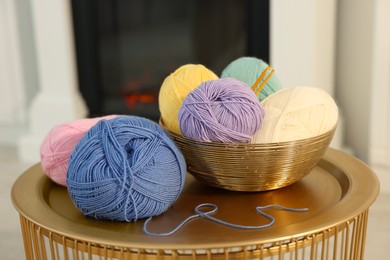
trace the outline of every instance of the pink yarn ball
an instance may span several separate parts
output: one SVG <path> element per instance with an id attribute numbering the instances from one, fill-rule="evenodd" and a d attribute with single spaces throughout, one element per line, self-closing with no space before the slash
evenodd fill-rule
<path id="1" fill-rule="evenodd" d="M 68 161 L 71 154 L 76 145 L 88 130 L 101 120 L 106 118 L 106 120 L 117 117 L 117 115 L 111 115 L 109 116 L 76 120 L 72 122 L 58 125 L 51 129 L 44 139 L 41 145 L 40 150 L 41 166 L 46 175 L 55 182 L 63 186 L 66 186 L 66 176 L 68 165 Z"/>

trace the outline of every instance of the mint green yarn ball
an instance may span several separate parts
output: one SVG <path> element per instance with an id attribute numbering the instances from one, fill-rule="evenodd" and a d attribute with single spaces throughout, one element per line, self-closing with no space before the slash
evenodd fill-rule
<path id="1" fill-rule="evenodd" d="M 251 88 L 263 71 L 267 68 L 268 64 L 262 60 L 254 57 L 242 57 L 237 59 L 232 62 L 222 71 L 221 78 L 231 77 L 241 81 L 247 84 Z M 281 84 L 274 71 L 274 73 L 258 95 L 259 100 L 261 101 L 273 93 L 281 89 Z M 265 79 L 268 74 L 268 72 L 264 78 Z"/>

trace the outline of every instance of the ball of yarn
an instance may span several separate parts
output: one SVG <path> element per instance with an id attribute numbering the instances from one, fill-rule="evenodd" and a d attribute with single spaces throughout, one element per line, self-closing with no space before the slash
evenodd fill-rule
<path id="1" fill-rule="evenodd" d="M 232 77 L 244 82 L 251 88 L 265 69 L 267 68 L 268 64 L 262 60 L 254 57 L 242 57 L 237 59 L 232 62 L 222 71 L 221 78 Z M 261 101 L 273 93 L 281 89 L 281 84 L 274 72 L 262 89 L 258 95 L 259 100 Z M 268 75 L 267 72 L 262 80 L 265 80 Z M 260 86 L 262 81 L 257 85 Z"/>
<path id="2" fill-rule="evenodd" d="M 213 80 L 204 82 L 186 97 L 179 112 L 179 117 L 180 127 L 183 135 L 194 140 L 212 142 L 237 143 L 245 143 L 250 141 L 251 137 L 260 127 L 264 116 L 264 111 L 254 92 L 244 83 L 238 80 L 231 78 L 225 78 L 223 79 Z"/>
<path id="3" fill-rule="evenodd" d="M 67 174 L 68 191 L 74 203 L 85 215 L 100 219 L 106 219 L 122 221 L 134 221 L 140 218 L 155 216 L 162 213 L 168 209 L 178 197 L 183 187 L 186 171 L 186 164 L 183 156 L 171 138 L 159 125 L 152 121 L 144 118 L 133 116 L 122 116 L 109 120 L 102 120 L 88 131 L 75 147 L 70 158 Z"/>
<path id="4" fill-rule="evenodd" d="M 215 79 L 219 79 L 213 72 L 202 65 L 186 64 L 188 65 L 183 65 L 165 79 L 161 87 L 159 94 L 159 108 L 162 122 L 166 128 L 174 132 L 181 134 L 178 119 L 178 113 L 183 101 L 188 94 L 190 92 L 200 85 L 201 82 Z"/>
<path id="5" fill-rule="evenodd" d="M 265 111 L 265 115 L 262 127 L 252 138 L 252 143 L 268 143 L 290 141 L 308 138 L 320 135 L 329 131 L 336 126 L 338 118 L 338 108 L 332 97 L 325 91 L 319 88 L 302 86 L 289 88 L 276 92 L 261 102 Z"/>
<path id="6" fill-rule="evenodd" d="M 46 175 L 55 182 L 63 186 L 66 186 L 66 173 L 68 166 L 68 160 L 75 146 L 87 131 L 98 122 L 103 119 L 108 119 L 116 117 L 116 115 L 112 115 L 108 116 L 86 119 L 81 119 L 71 122 L 58 125 L 51 129 L 45 137 L 41 144 L 40 151 L 41 167 Z"/>

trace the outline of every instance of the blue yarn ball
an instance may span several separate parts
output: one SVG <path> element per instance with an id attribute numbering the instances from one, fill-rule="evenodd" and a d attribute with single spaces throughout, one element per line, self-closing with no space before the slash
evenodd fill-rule
<path id="1" fill-rule="evenodd" d="M 70 196 L 74 203 L 85 215 L 100 219 L 106 219 L 122 221 L 135 221 L 140 218 L 144 218 L 158 215 L 166 211 L 178 197 L 183 188 L 186 171 L 186 165 L 185 160 L 180 150 L 169 136 L 159 125 L 152 121 L 144 118 L 133 116 L 121 116 L 110 120 L 102 120 L 88 131 L 75 147 L 70 157 L 67 172 L 67 185 Z"/>

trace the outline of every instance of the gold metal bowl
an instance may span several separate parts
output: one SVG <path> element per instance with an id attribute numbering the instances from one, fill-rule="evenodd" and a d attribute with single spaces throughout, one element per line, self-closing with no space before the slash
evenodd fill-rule
<path id="1" fill-rule="evenodd" d="M 316 165 L 324 154 L 332 139 L 335 131 L 335 128 L 321 135 L 310 138 L 286 142 L 263 144 L 234 144 L 210 142 L 202 142 L 193 140 L 171 131 L 165 127 L 161 120 L 160 125 L 169 133 L 183 153 L 187 164 L 187 171 L 191 174 L 199 181 L 208 185 L 229 190 L 240 191 L 262 191 L 278 189 L 287 186 L 296 182 L 308 174 Z"/>

